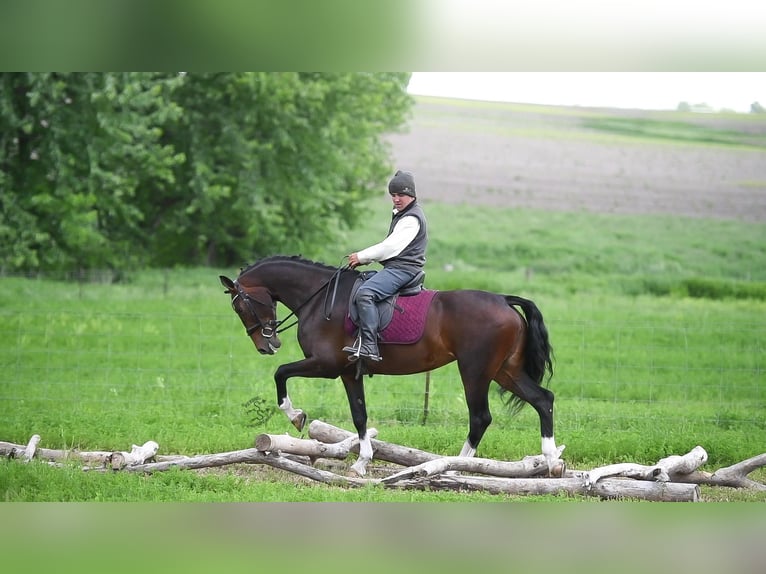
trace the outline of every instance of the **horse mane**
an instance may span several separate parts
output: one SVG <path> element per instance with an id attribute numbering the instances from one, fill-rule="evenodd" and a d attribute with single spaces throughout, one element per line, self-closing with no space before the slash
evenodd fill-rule
<path id="1" fill-rule="evenodd" d="M 323 263 L 310 260 L 299 255 L 274 255 L 259 260 L 240 269 L 239 277 L 254 269 L 268 263 L 281 262 L 290 262 L 308 265 L 309 266 L 328 271 L 336 271 L 338 268 L 327 265 Z"/>

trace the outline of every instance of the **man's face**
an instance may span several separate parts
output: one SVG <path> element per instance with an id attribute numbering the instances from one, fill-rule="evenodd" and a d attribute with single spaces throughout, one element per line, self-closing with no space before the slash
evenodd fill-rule
<path id="1" fill-rule="evenodd" d="M 398 212 L 404 209 L 411 203 L 416 199 L 406 194 L 394 193 L 390 195 L 394 206 L 394 207 Z"/>

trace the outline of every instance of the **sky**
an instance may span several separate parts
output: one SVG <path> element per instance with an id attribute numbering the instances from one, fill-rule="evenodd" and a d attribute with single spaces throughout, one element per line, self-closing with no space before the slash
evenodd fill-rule
<path id="1" fill-rule="evenodd" d="M 588 107 L 608 107 L 656 110 L 675 110 L 681 101 L 693 105 L 706 103 L 715 110 L 723 109 L 749 113 L 751 104 L 756 101 L 766 108 L 766 72 L 733 72 L 729 73 L 711 72 L 413 72 L 408 89 L 412 95 L 425 95 L 465 99 L 553 105 L 572 105 Z"/>

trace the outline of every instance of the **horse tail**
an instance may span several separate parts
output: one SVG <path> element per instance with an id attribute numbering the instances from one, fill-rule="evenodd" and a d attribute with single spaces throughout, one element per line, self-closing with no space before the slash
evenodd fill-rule
<path id="1" fill-rule="evenodd" d="M 521 307 L 527 323 L 527 334 L 524 355 L 524 370 L 538 385 L 542 384 L 546 374 L 549 381 L 553 374 L 553 350 L 549 340 L 548 330 L 544 322 L 542 314 L 533 301 L 516 296 L 506 295 L 505 298 L 508 305 Z"/>

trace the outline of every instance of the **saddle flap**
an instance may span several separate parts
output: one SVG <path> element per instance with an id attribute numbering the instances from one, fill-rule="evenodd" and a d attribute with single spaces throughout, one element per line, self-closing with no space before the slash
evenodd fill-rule
<path id="1" fill-rule="evenodd" d="M 379 328 L 380 332 L 392 321 L 396 300 L 399 294 L 395 294 L 376 303 L 380 319 Z M 357 291 L 366 280 L 376 273 L 376 271 L 368 271 L 360 274 L 353 286 L 350 294 L 349 303 L 349 316 L 354 325 L 358 325 L 359 319 L 357 309 L 354 302 Z"/>

